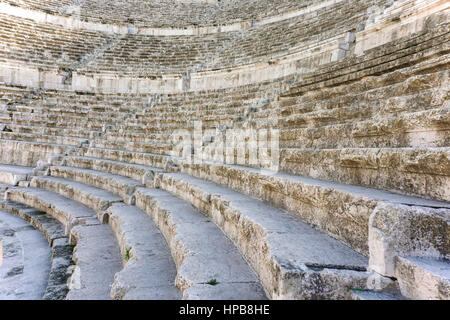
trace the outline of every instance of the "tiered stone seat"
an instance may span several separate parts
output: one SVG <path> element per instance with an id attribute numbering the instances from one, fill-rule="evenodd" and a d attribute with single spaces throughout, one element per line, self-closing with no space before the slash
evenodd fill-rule
<path id="1" fill-rule="evenodd" d="M 213 246 L 215 251 L 222 249 L 221 240 L 212 232 L 215 228 L 208 219 L 216 223 L 230 236 L 227 231 L 228 227 L 221 225 L 215 217 L 202 206 L 197 206 L 198 210 L 205 212 L 209 219 L 192 210 L 188 204 L 180 200 L 185 197 L 181 194 L 177 194 L 180 198 L 176 198 L 167 192 L 139 185 L 143 177 L 136 181 L 138 171 L 148 177 L 148 173 L 158 176 L 161 171 L 140 165 L 133 165 L 122 162 L 85 157 L 74 157 L 65 157 L 62 162 L 66 166 L 50 166 L 49 171 L 50 177 L 37 177 L 32 180 L 32 186 L 56 190 L 61 193 L 72 188 L 62 186 L 59 179 L 67 179 L 100 187 L 121 195 L 123 199 L 131 205 L 135 202 L 137 207 L 150 215 L 166 238 L 172 251 L 176 263 L 178 267 L 177 287 L 183 291 L 183 297 L 189 297 L 204 298 L 208 296 L 219 298 L 237 298 L 240 291 L 248 299 L 249 289 L 240 289 L 233 294 L 224 288 L 231 288 L 226 279 L 227 273 L 218 271 L 210 273 L 214 270 L 222 270 L 220 266 L 213 267 L 210 260 L 206 265 L 205 274 L 199 273 L 199 265 L 206 263 L 196 258 L 196 263 L 184 261 L 184 254 L 178 251 L 182 243 L 193 252 L 205 252 L 200 256 L 211 257 L 212 253 L 208 253 L 204 251 L 208 246 L 192 247 L 194 243 L 190 244 L 190 238 L 207 236 L 208 240 L 218 244 Z M 280 231 L 283 226 L 288 227 L 283 233 L 292 238 L 288 241 L 297 245 L 308 242 L 301 237 L 311 237 L 320 239 L 320 250 L 326 250 L 328 245 L 331 253 L 327 257 L 336 261 L 324 263 L 320 261 L 321 254 L 313 248 L 298 251 L 300 261 L 309 265 L 312 269 L 303 269 L 299 267 L 297 271 L 299 277 L 306 275 L 324 277 L 325 281 L 340 277 L 330 270 L 326 271 L 331 273 L 311 275 L 315 272 L 312 267 L 320 265 L 327 266 L 336 264 L 353 271 L 344 272 L 349 276 L 342 280 L 348 285 L 363 286 L 368 275 L 364 272 L 367 264 L 366 258 L 322 233 L 315 231 L 310 227 L 291 216 L 266 206 L 259 202 L 253 201 L 260 214 L 264 213 L 265 217 L 261 222 L 267 228 Z M 270 271 L 262 265 L 257 273 L 270 297 L 297 298 L 317 294 L 323 298 L 339 297 L 344 298 L 348 292 L 328 288 L 330 293 L 305 292 L 300 292 L 284 284 L 283 275 L 278 275 L 275 270 Z M 267 239 L 269 247 L 279 251 L 268 253 L 267 258 L 259 257 L 257 253 L 246 252 L 244 248 L 254 247 L 248 243 L 237 244 L 236 238 L 231 238 L 250 263 L 253 268 L 261 261 L 271 261 L 270 255 L 278 256 L 281 262 L 296 253 L 294 248 L 288 249 L 279 246 L 285 241 L 276 237 L 272 240 Z M 220 294 L 208 286 L 192 287 L 191 281 L 197 283 L 206 282 L 215 278 L 220 284 L 222 279 L 224 287 L 217 286 L 226 292 Z M 90 206 L 91 201 L 85 196 L 70 196 Z M 244 205 L 242 215 L 249 214 L 256 211 Z M 250 231 L 242 226 L 237 226 L 233 233 L 245 232 Z M 230 257 L 222 261 L 233 261 L 233 265 L 237 268 L 239 261 Z M 196 274 L 191 274 L 190 267 L 191 263 L 197 266 Z M 240 203 L 252 203 L 249 197 L 238 201 Z M 198 233 L 198 227 L 206 223 L 202 231 Z M 193 224 L 197 226 L 191 231 L 198 235 L 191 234 L 190 228 Z M 146 185 L 152 187 L 151 180 L 147 179 Z M 195 275 L 200 278 L 196 281 L 191 278 Z M 86 194 L 95 195 L 96 193 L 86 191 Z M 73 185 L 73 182 L 65 182 L 65 185 Z M 162 184 L 157 184 L 158 187 L 165 188 Z M 195 223 L 197 215 L 200 220 Z M 180 235 L 173 238 L 174 233 Z M 174 189 L 167 188 L 171 193 Z M 119 172 L 126 176 L 117 175 Z M 209 276 L 213 278 L 206 281 Z M 78 193 L 83 193 L 80 188 Z M 220 253 L 221 257 L 226 253 Z M 231 248 L 225 251 L 230 252 Z M 100 169 L 105 171 L 96 171 Z M 262 241 L 260 245 L 266 242 Z"/>
<path id="2" fill-rule="evenodd" d="M 154 36 L 130 34 L 120 39 L 117 43 L 87 65 L 77 70 L 78 74 L 110 73 L 116 75 L 131 75 L 135 77 L 154 76 L 165 74 L 184 74 L 188 71 L 206 71 L 231 68 L 252 63 L 266 62 L 270 60 L 317 44 L 343 35 L 348 32 L 353 30 L 355 25 L 362 24 L 367 18 L 367 7 L 371 5 L 366 1 L 361 1 L 357 4 L 341 1 L 336 4 L 301 15 L 297 17 L 269 24 L 248 30 L 197 36 Z M 338 22 L 334 18 L 336 12 L 340 13 Z"/>
<path id="3" fill-rule="evenodd" d="M 192 94 L 161 95 L 158 101 L 153 102 L 150 107 L 136 113 L 135 117 L 130 117 L 119 125 L 109 130 L 103 136 L 95 138 L 91 143 L 91 147 L 115 149 L 124 149 L 132 151 L 146 152 L 169 155 L 173 147 L 174 138 L 173 134 L 175 130 L 183 130 L 192 134 L 195 121 L 201 121 L 203 131 L 215 134 L 216 129 L 226 127 L 230 128 L 249 118 L 254 110 L 267 108 L 270 101 L 276 98 L 276 94 L 287 81 L 292 78 L 288 77 L 278 83 L 269 82 L 235 89 L 226 89 L 219 91 L 208 91 Z"/>
<path id="4" fill-rule="evenodd" d="M 447 201 L 450 199 L 447 191 L 448 179 L 448 105 L 447 97 L 448 77 L 447 54 L 448 24 L 434 30 L 398 43 L 395 48 L 374 50 L 370 56 L 371 60 L 364 58 L 338 64 L 332 68 L 325 68 L 316 74 L 306 78 L 280 100 L 281 156 L 281 169 L 288 172 L 318 178 L 368 186 Z"/>
<path id="5" fill-rule="evenodd" d="M 80 74 L 95 73 L 101 72 L 115 74 L 130 74 L 134 76 L 149 76 L 167 73 L 182 74 L 186 70 L 192 69 L 203 62 L 210 55 L 220 50 L 223 41 L 227 41 L 228 35 L 220 36 L 215 35 L 208 37 L 200 36 L 196 37 L 176 36 L 164 36 L 160 37 L 156 36 L 136 35 L 131 34 L 124 37 L 114 46 L 105 51 L 101 56 L 93 60 L 86 66 L 76 71 Z"/>
<path id="6" fill-rule="evenodd" d="M 11 92 L 18 90 L 23 93 L 22 98 L 9 98 L 0 114 L 0 143 L 5 144 L 0 153 L 4 158 L 3 163 L 9 162 L 24 165 L 36 165 L 40 157 L 45 154 L 57 154 L 71 152 L 74 148 L 89 144 L 89 140 L 101 134 L 106 130 L 114 126 L 128 116 L 127 113 L 132 112 L 136 106 L 129 106 L 128 96 L 106 95 L 102 100 L 91 94 L 75 94 L 70 91 L 64 91 L 42 90 L 36 93 L 17 87 L 5 86 L 0 89 L 4 97 L 9 97 Z M 21 152 L 14 152 L 17 158 L 8 157 L 15 148 Z M 133 99 L 138 104 L 143 104 L 142 99 Z"/>
<path id="7" fill-rule="evenodd" d="M 28 179 L 32 174 L 33 169 L 32 167 L 28 167 L 11 165 L 0 165 L 0 183 L 13 185 L 17 185 L 20 181 L 28 180 Z"/>
<path id="8" fill-rule="evenodd" d="M 208 60 L 202 65 L 201 71 L 206 71 L 231 68 L 252 63 L 263 63 L 300 50 L 304 48 L 313 47 L 330 39 L 334 39 L 355 30 L 355 26 L 363 25 L 367 19 L 367 8 L 374 4 L 367 1 L 341 1 L 329 6 L 306 13 L 297 17 L 243 31 L 238 35 L 231 35 L 230 43 L 223 47 L 218 56 Z M 307 63 L 311 67 L 315 64 L 313 60 Z"/>
<path id="9" fill-rule="evenodd" d="M 109 299 L 110 287 L 113 282 L 115 273 L 121 270 L 121 260 L 115 237 L 109 227 L 101 224 L 96 218 L 96 213 L 80 203 L 48 191 L 31 188 L 15 187 L 7 190 L 6 196 L 8 200 L 24 204 L 45 212 L 62 223 L 65 228 L 65 235 L 70 235 L 70 243 L 76 245 L 74 250 L 73 259 L 76 265 L 68 282 L 69 291 L 66 298 L 70 300 L 85 299 L 96 299 L 100 300 Z"/>
<path id="10" fill-rule="evenodd" d="M 270 16 L 299 9 L 314 1 L 299 0 L 293 1 L 280 0 L 262 1 L 255 2 L 250 0 L 238 1 L 189 1 L 185 2 L 181 1 L 160 0 L 156 1 L 141 1 L 137 0 L 119 1 L 104 0 L 100 1 L 84 1 L 78 5 L 66 0 L 61 1 L 49 0 L 40 1 L 36 0 L 5 0 L 11 4 L 26 8 L 62 15 L 75 15 L 81 19 L 96 22 L 116 24 L 132 24 L 136 26 L 167 27 L 171 28 L 175 25 L 182 27 L 197 25 L 218 25 Z"/>
<path id="11" fill-rule="evenodd" d="M 337 1 L 301 15 L 226 32 L 212 32 L 207 35 L 149 35 L 131 27 L 128 34 L 115 37 L 93 32 L 58 30 L 54 36 L 46 25 L 5 16 L 5 25 L 17 24 L 18 32 L 44 34 L 42 43 L 50 43 L 59 37 L 73 47 L 61 47 L 61 52 L 68 50 L 70 63 L 56 62 L 57 66 L 93 76 L 95 86 L 104 91 L 103 80 L 116 81 L 121 77 L 159 79 L 175 75 L 183 81 L 183 93 L 180 88 L 161 87 L 161 94 L 100 93 L 66 90 L 33 90 L 5 85 L 0 86 L 0 182 L 17 186 L 0 186 L 7 200 L 44 211 L 62 224 L 71 244 L 76 244 L 74 273 L 70 277 L 67 299 L 403 299 L 449 299 L 449 251 L 450 197 L 448 188 L 450 167 L 448 90 L 449 38 L 448 10 L 418 21 L 417 32 L 411 32 L 412 22 L 405 24 L 407 32 L 389 42 L 373 47 L 351 38 L 373 22 L 372 12 L 381 1 Z M 245 78 L 246 74 L 232 73 L 241 67 L 259 63 L 268 69 L 274 59 L 310 51 L 304 49 L 311 49 L 311 56 L 290 63 L 298 74 L 280 72 L 278 79 L 235 87 L 198 91 L 190 77 L 205 77 L 217 71 Z M 225 158 L 220 139 L 238 129 L 279 130 L 279 145 L 267 150 L 278 169 L 270 172 L 265 164 L 252 162 L 267 148 L 248 146 L 240 160 L 241 146 L 232 148 L 232 158 Z M 217 14 L 206 8 L 236 7 L 229 2 L 225 4 L 193 4 L 185 15 L 192 24 L 200 10 L 205 14 L 200 26 L 225 18 L 241 20 L 247 12 Z M 120 3 L 101 22 L 153 26 L 139 14 L 134 21 L 122 20 L 130 5 Z M 192 141 L 199 127 L 202 131 L 200 146 L 218 152 L 204 156 L 198 145 L 179 152 L 177 144 L 181 131 Z M 55 57 L 33 62 L 18 55 L 32 49 L 18 39 L 16 61 L 50 67 Z M 105 9 L 88 0 L 80 8 L 90 8 L 89 15 L 81 14 L 80 18 L 96 22 Z M 62 8 L 61 14 L 70 14 L 65 4 L 25 2 L 22 6 Z M 317 62 L 314 57 L 329 41 L 335 45 Z M 396 12 L 378 26 L 399 26 Z M 301 4 L 287 1 L 280 6 L 280 14 Z M 346 53 L 336 59 L 329 57 L 337 46 Z M 92 47 L 82 46 L 71 37 L 88 41 L 92 35 Z M 272 3 L 259 17 L 274 13 Z M 165 26 L 165 19 L 159 15 L 158 26 Z M 30 169 L 17 166 L 36 166 L 30 175 Z M 241 1 L 243 9 L 251 2 Z M 180 19 L 178 28 L 187 20 Z"/>
<path id="12" fill-rule="evenodd" d="M 161 202 L 159 214 L 168 214 L 171 221 L 167 227 L 159 224 L 161 220 L 156 211 L 149 211 L 150 207 L 140 207 L 144 212 L 133 207 L 135 190 L 150 190 L 143 187 L 141 182 L 122 176 L 90 169 L 61 166 L 52 166 L 49 171 L 50 177 L 36 177 L 32 179 L 31 186 L 41 189 L 49 190 L 83 203 L 92 208 L 100 215 L 108 206 L 106 221 L 111 221 L 118 233 L 117 219 L 123 216 L 132 214 L 145 217 L 145 212 L 152 217 L 169 243 L 178 271 L 175 284 L 185 298 L 205 299 L 209 298 L 224 299 L 259 299 L 264 297 L 263 291 L 254 275 L 228 239 L 212 224 L 208 223 L 203 216 L 179 200 L 162 192 L 157 193 L 152 197 L 153 201 Z M 149 273 L 148 266 L 141 265 L 138 270 L 144 275 L 138 279 L 150 279 L 150 284 L 136 288 L 129 293 L 127 289 L 129 285 L 126 281 L 133 280 L 127 266 L 117 277 L 113 291 L 114 297 L 134 297 L 146 287 L 152 287 L 159 290 L 161 285 L 154 281 L 163 279 Z M 122 238 L 119 233 L 118 238 L 123 254 L 130 250 L 129 255 L 133 255 L 133 247 L 126 247 L 126 239 Z M 165 283 L 167 294 L 173 298 L 178 296 L 171 288 L 167 279 Z M 162 297 L 164 293 L 152 290 L 146 294 L 155 297 Z M 146 251 L 140 252 L 138 246 L 136 254 L 141 254 L 140 259 L 148 260 Z M 215 246 L 202 246 L 203 241 L 213 241 Z M 216 286 L 207 284 L 214 279 L 219 282 Z M 130 263 L 129 269 L 135 270 L 134 263 Z M 202 232 L 198 232 L 198 227 L 204 224 Z M 117 203 L 121 199 L 130 205 Z M 167 266 L 156 266 L 160 271 Z"/>
<path id="13" fill-rule="evenodd" d="M 10 213 L 17 216 L 26 221 L 41 232 L 45 236 L 52 251 L 51 256 L 51 265 L 45 290 L 43 296 L 36 298 L 42 298 L 46 300 L 60 300 L 65 298 L 68 292 L 67 281 L 71 271 L 70 269 L 73 264 L 72 259 L 72 252 L 73 248 L 69 245 L 69 239 L 64 233 L 64 226 L 51 216 L 43 212 L 21 204 L 9 201 L 0 201 L 0 210 Z M 27 251 L 29 248 L 25 248 Z"/>

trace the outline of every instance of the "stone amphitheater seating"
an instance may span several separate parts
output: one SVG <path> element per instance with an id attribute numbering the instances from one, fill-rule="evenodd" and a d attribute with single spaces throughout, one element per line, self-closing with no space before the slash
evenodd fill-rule
<path id="1" fill-rule="evenodd" d="M 73 4 L 73 1 L 62 1 L 46 0 L 42 1 L 32 0 L 5 0 L 9 4 L 21 7 L 28 8 L 61 15 L 77 15 L 84 20 L 115 24 L 131 24 L 139 26 L 167 27 L 171 28 L 175 25 L 179 27 L 184 27 L 194 25 L 218 25 L 245 20 L 257 19 L 295 10 L 305 6 L 314 1 L 306 1 L 266 0 L 255 2 L 250 0 L 230 1 L 207 0 L 203 1 L 180 1 L 160 0 L 156 1 L 122 0 L 83 1 L 80 5 Z M 165 10 L 169 6 L 171 10 Z"/>
<path id="2" fill-rule="evenodd" d="M 73 30 L 66 30 L 62 28 L 56 28 L 39 24 L 31 20 L 21 19 L 2 14 L 0 16 L 1 47 L 0 56 L 2 62 L 7 62 L 11 60 L 24 62 L 28 65 L 42 67 L 54 67 L 56 65 L 61 68 L 71 68 L 74 64 L 78 63 L 80 58 L 89 53 L 106 42 L 108 38 L 101 34 L 92 32 L 81 32 Z"/>
<path id="3" fill-rule="evenodd" d="M 95 73 L 131 74 L 138 76 L 178 73 L 184 73 L 188 70 L 203 71 L 231 68 L 252 63 L 264 62 L 287 54 L 305 47 L 312 46 L 319 40 L 330 39 L 341 36 L 362 22 L 366 15 L 368 1 L 362 1 L 357 5 L 350 5 L 344 1 L 331 6 L 290 19 L 266 25 L 260 28 L 205 36 L 167 36 L 127 35 L 106 51 L 103 55 L 92 61 L 86 66 L 76 71 L 80 74 Z M 340 12 L 341 16 L 339 22 L 322 18 L 329 15 L 333 12 Z"/>
<path id="4" fill-rule="evenodd" d="M 162 9 L 168 4 L 163 0 L 150 4 L 137 14 L 133 5 L 145 2 L 124 1 L 107 13 L 103 6 L 109 2 L 84 1 L 79 12 L 83 21 L 156 28 L 219 25 L 282 16 L 256 27 L 199 35 L 148 34 L 136 32 L 120 34 L 60 26 L 0 13 L 0 63 L 58 71 L 60 87 L 24 86 L 10 79 L 0 79 L 0 194 L 0 249 L 8 243 L 23 247 L 25 254 L 33 249 L 32 241 L 21 241 L 18 230 L 25 225 L 34 232 L 40 231 L 50 246 L 35 245 L 48 254 L 48 282 L 32 293 L 34 299 L 290 299 L 450 299 L 450 204 L 449 39 L 448 8 L 437 12 L 420 8 L 421 1 L 333 1 L 321 7 L 325 1 L 261 1 L 219 2 L 178 3 L 169 17 Z M 181 92 L 163 87 L 156 93 L 109 92 L 100 86 L 95 90 L 78 90 L 70 78 L 85 74 L 151 78 L 177 74 L 187 81 L 193 73 L 198 78 L 216 72 L 230 72 L 248 65 L 270 66 L 275 58 L 283 59 L 305 48 L 321 51 L 330 41 L 334 43 L 324 56 L 294 60 L 295 70 L 240 85 L 214 87 L 214 82 L 200 90 L 186 85 Z M 29 277 L 28 257 L 6 257 L 0 261 L 0 284 L 7 283 L 0 297 L 25 298 L 8 295 Z M 229 132 L 241 132 L 244 139 L 259 129 L 280 140 L 271 147 L 256 145 L 222 147 Z M 10 4 L 55 15 L 71 15 L 72 1 L 7 1 Z M 370 30 L 388 28 L 397 25 L 400 36 L 382 38 L 379 45 L 360 44 Z M 396 9 L 423 18 L 416 30 L 406 23 L 401 28 Z M 179 150 L 180 133 L 193 141 L 201 130 L 200 145 Z M 266 153 L 279 164 L 275 171 L 268 163 L 254 163 L 254 156 Z M 5 266 L 20 271 L 11 280 L 4 276 Z M 380 7 L 384 8 L 374 19 L 373 10 Z M 284 16 L 301 9 L 303 14 Z M 437 8 L 445 2 L 434 1 Z"/>

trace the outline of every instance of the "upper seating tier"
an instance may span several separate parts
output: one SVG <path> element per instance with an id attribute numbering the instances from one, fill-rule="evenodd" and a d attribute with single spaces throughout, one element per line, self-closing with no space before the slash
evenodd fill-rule
<path id="1" fill-rule="evenodd" d="M 82 20 L 101 23 L 154 27 L 166 27 L 170 28 L 177 27 L 181 28 L 189 26 L 211 26 L 264 18 L 297 10 L 317 1 L 309 0 L 264 0 L 260 1 L 244 0 L 237 1 L 231 0 L 131 0 L 90 0 L 74 1 L 64 0 L 60 1 L 50 0 L 4 0 L 9 4 L 29 9 L 37 10 L 59 15 L 76 17 Z M 325 0 L 319 0 L 323 2 L 330 2 Z"/>

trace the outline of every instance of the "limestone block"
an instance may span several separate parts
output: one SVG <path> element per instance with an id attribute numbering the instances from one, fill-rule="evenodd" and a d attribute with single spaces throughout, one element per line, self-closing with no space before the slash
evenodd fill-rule
<path id="1" fill-rule="evenodd" d="M 446 259 L 450 259 L 450 217 L 448 214 L 448 209 L 399 205 L 395 206 L 387 203 L 380 203 L 375 209 L 369 220 L 369 268 L 385 276 L 391 277 L 395 277 L 395 258 L 398 256 L 413 256 Z"/>

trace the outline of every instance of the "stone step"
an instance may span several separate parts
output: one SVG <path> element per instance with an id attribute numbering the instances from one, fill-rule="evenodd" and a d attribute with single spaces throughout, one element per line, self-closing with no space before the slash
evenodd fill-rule
<path id="1" fill-rule="evenodd" d="M 260 201 L 215 184 L 178 173 L 157 173 L 156 186 L 168 191 L 193 205 L 218 225 L 233 242 L 258 275 L 269 297 L 273 299 L 309 299 L 313 298 L 336 299 L 349 298 L 348 287 L 364 288 L 368 274 L 366 270 L 368 264 L 367 258 L 338 241 L 308 225 L 292 215 L 269 206 Z M 313 284 L 318 279 L 324 284 L 319 288 Z M 136 197 L 137 204 L 140 196 L 138 191 Z"/>
<path id="2" fill-rule="evenodd" d="M 114 281 L 114 275 L 122 269 L 122 261 L 119 248 L 113 232 L 108 225 L 96 224 L 98 225 L 78 225 L 71 229 L 70 238 L 70 243 L 75 246 L 73 255 L 73 259 L 76 265 L 72 274 L 69 280 L 69 292 L 66 298 L 68 300 L 110 300 L 111 287 Z"/>
<path id="3" fill-rule="evenodd" d="M 167 154 L 169 153 L 172 145 L 165 143 L 149 143 L 143 142 L 145 143 L 130 141 L 111 141 L 100 138 L 91 142 L 91 146 L 95 147 L 115 149 L 120 148 L 131 151 L 146 152 L 160 154 Z"/>
<path id="4" fill-rule="evenodd" d="M 12 119 L 17 120 L 29 121 L 56 122 L 60 123 L 61 126 L 65 123 L 78 123 L 86 125 L 94 125 L 99 123 L 101 124 L 113 122 L 115 120 L 108 116 L 103 114 L 99 117 L 93 117 L 92 115 L 86 116 L 79 113 L 75 113 L 72 115 L 64 115 L 60 113 L 54 114 L 44 112 L 46 111 L 35 113 L 15 111 L 10 112 Z"/>
<path id="5" fill-rule="evenodd" d="M 389 293 L 380 292 L 367 290 L 352 290 L 352 300 L 405 300 L 402 296 Z"/>
<path id="6" fill-rule="evenodd" d="M 168 141 L 171 135 L 170 133 L 160 133 L 148 134 L 128 132 L 122 132 L 110 130 L 103 137 L 105 140 L 118 142 L 119 141 L 123 141 L 146 142 L 152 142 L 159 141 L 163 142 Z"/>
<path id="7" fill-rule="evenodd" d="M 50 119 L 44 118 L 40 119 L 36 117 L 26 116 L 25 115 L 20 117 L 16 116 L 8 119 L 2 118 L 0 122 L 7 124 L 13 124 L 24 125 L 37 126 L 39 127 L 44 126 L 56 128 L 61 129 L 71 129 L 83 127 L 85 130 L 94 131 L 100 131 L 103 129 L 104 125 L 110 123 L 109 121 L 94 120 L 88 121 L 80 121 L 72 119 Z"/>
<path id="8" fill-rule="evenodd" d="M 73 249 L 69 244 L 69 240 L 64 233 L 64 226 L 58 221 L 46 213 L 16 202 L 0 200 L 0 210 L 13 214 L 26 221 L 41 232 L 47 240 L 52 250 L 51 265 L 49 277 L 46 289 L 42 299 L 47 300 L 64 300 L 68 291 L 67 281 L 70 275 L 70 268 L 73 264 L 72 259 L 72 253 Z"/>
<path id="9" fill-rule="evenodd" d="M 378 117 L 368 120 L 343 124 L 337 124 L 308 128 L 286 129 L 281 130 L 280 135 L 280 148 L 320 148 L 324 149 L 378 147 L 419 147 L 423 146 L 432 147 L 440 147 L 449 145 L 450 141 L 448 133 L 450 129 L 450 108 L 441 108 L 388 117 Z"/>
<path id="10" fill-rule="evenodd" d="M 133 204 L 133 194 L 137 186 L 142 186 L 141 182 L 129 178 L 95 170 L 63 166 L 51 166 L 48 173 L 52 176 L 71 180 L 104 189 L 118 195 L 123 198 L 123 200 L 130 204 Z"/>
<path id="11" fill-rule="evenodd" d="M 65 228 L 59 221 L 55 219 L 50 215 L 44 212 L 29 206 L 17 202 L 11 201 L 0 200 L 0 210 L 4 211 L 19 217 L 24 220 L 37 229 L 43 234 L 50 246 L 52 246 L 54 241 L 59 239 L 64 238 L 68 239 L 65 233 Z"/>
<path id="12" fill-rule="evenodd" d="M 237 250 L 231 250 L 232 243 L 228 241 L 224 235 L 212 224 L 203 228 L 210 239 L 215 239 L 217 245 L 213 248 L 199 248 L 199 243 L 202 238 L 198 239 L 193 242 L 190 239 L 196 231 L 190 228 L 195 221 L 204 217 L 186 204 L 183 205 L 197 218 L 177 231 L 184 234 L 183 239 L 176 243 L 182 243 L 187 246 L 190 252 L 199 252 L 195 254 L 196 258 L 192 257 L 185 261 L 178 261 L 178 269 L 177 286 L 183 293 L 183 298 L 188 298 L 205 299 L 209 298 L 232 299 L 253 299 L 264 296 L 262 289 L 259 285 L 256 276 L 250 271 L 246 271 L 246 264 L 239 256 Z M 107 176 L 111 180 L 124 180 L 124 177 L 98 171 L 82 169 L 72 167 L 71 168 L 58 166 L 58 171 L 69 171 L 80 176 L 79 172 L 88 172 L 94 176 Z M 224 248 L 218 252 L 224 256 L 237 265 L 230 270 L 230 265 L 223 266 L 221 262 L 214 263 L 206 260 L 206 257 L 213 259 L 220 260 L 217 256 L 218 245 Z M 113 295 L 120 297 L 123 293 L 121 274 L 116 277 L 118 288 L 113 289 Z M 224 283 L 214 288 L 206 283 L 216 278 L 221 279 Z M 127 207 L 123 204 L 117 204 L 108 210 L 108 212 L 114 208 L 134 208 L 129 206 Z M 178 247 L 171 250 L 173 255 L 179 257 L 180 253 Z M 198 265 L 205 269 L 202 274 L 196 274 Z M 237 274 L 242 274 L 236 284 L 231 281 L 233 277 L 239 277 Z M 223 278 L 219 275 L 220 271 L 227 272 L 223 270 L 229 270 Z M 89 180 L 83 179 L 85 183 L 91 183 L 95 180 Z M 167 194 L 174 201 L 178 199 Z M 220 290 L 225 290 L 225 292 L 219 294 Z M 124 277 L 127 280 L 127 270 Z M 50 167 L 51 174 L 54 167 Z M 118 186 L 116 193 L 120 192 Z M 171 278 L 172 284 L 175 278 Z M 179 204 L 184 202 L 178 200 Z M 239 282 L 250 282 L 245 284 Z M 196 268 L 191 268 L 194 264 Z M 136 290 L 141 291 L 140 287 Z M 126 178 L 130 181 L 136 181 Z"/>
<path id="13" fill-rule="evenodd" d="M 432 108 L 440 108 L 445 100 L 431 99 L 436 93 L 436 88 L 445 88 L 445 80 L 448 75 L 448 69 L 440 72 L 422 75 L 410 74 L 410 79 L 404 79 L 398 83 L 385 83 L 380 87 L 376 87 L 372 89 L 358 87 L 357 91 L 352 91 L 352 85 L 343 85 L 338 89 L 346 94 L 334 93 L 330 94 L 326 88 L 328 94 L 313 93 L 312 95 L 299 100 L 297 105 L 281 109 L 280 127 L 286 128 L 317 127 L 334 124 L 353 123 L 369 119 L 390 116 L 394 113 L 400 118 L 411 112 L 421 111 Z M 372 85 L 367 79 L 367 85 L 375 86 L 378 78 L 377 77 Z M 423 104 L 423 100 L 428 101 L 429 105 Z M 398 105 L 392 106 L 394 100 Z M 393 78 L 399 76 L 394 73 Z"/>
<path id="14" fill-rule="evenodd" d="M 69 280 L 69 292 L 65 299 L 99 300 L 110 299 L 111 286 L 114 280 L 114 275 L 122 269 L 120 251 L 114 235 L 109 226 L 101 225 L 96 216 L 95 211 L 80 203 L 49 191 L 32 188 L 13 187 L 7 190 L 5 199 L 21 203 L 45 212 L 62 223 L 65 227 L 65 235 L 70 235 L 70 244 L 76 245 L 73 256 L 74 261 L 76 265 Z"/>
<path id="15" fill-rule="evenodd" d="M 54 192 L 79 202 L 95 210 L 102 221 L 110 223 L 118 240 L 125 266 L 123 270 L 116 274 L 111 291 L 111 299 L 174 299 L 180 297 L 181 293 L 174 286 L 176 270 L 166 244 L 160 233 L 156 232 L 156 228 L 146 214 L 134 207 L 121 203 L 122 198 L 108 191 L 91 186 L 86 184 L 52 176 L 42 176 L 32 178 L 31 187 L 39 188 Z M 96 175 L 103 173 L 95 171 Z M 119 175 L 114 178 L 121 179 Z M 107 208 L 107 214 L 103 214 Z M 170 272 L 171 266 L 174 272 Z M 129 260 L 125 259 L 128 254 Z"/>
<path id="16" fill-rule="evenodd" d="M 34 188 L 46 190 L 55 193 L 83 204 L 92 209 L 98 214 L 100 214 L 114 203 L 122 201 L 122 198 L 108 191 L 82 183 L 62 178 L 50 176 L 38 176 L 32 178 L 30 186 Z"/>
<path id="17" fill-rule="evenodd" d="M 197 211 L 191 205 L 164 191 L 139 187 L 136 191 L 136 206 L 147 213 L 153 220 L 164 236 L 169 246 L 177 268 L 176 286 L 183 294 L 183 299 L 213 299 L 226 300 L 235 299 L 242 300 L 246 299 L 257 300 L 264 299 L 265 295 L 258 279 L 241 256 L 231 241 L 208 218 Z"/>
<path id="18" fill-rule="evenodd" d="M 153 178 L 156 172 L 161 172 L 161 169 L 143 165 L 128 163 L 112 160 L 81 156 L 66 156 L 61 164 L 65 166 L 76 167 L 86 169 L 96 170 L 106 172 L 112 174 L 124 176 L 141 182 L 143 184 L 153 183 Z"/>
<path id="19" fill-rule="evenodd" d="M 13 185 L 17 185 L 20 181 L 27 180 L 32 174 L 33 167 L 30 167 L 0 164 L 0 183 L 3 183 Z"/>
<path id="20" fill-rule="evenodd" d="M 436 259 L 424 257 L 411 257 L 397 256 L 395 260 L 395 275 L 398 280 L 401 292 L 406 297 L 410 299 L 431 300 L 450 300 L 450 260 Z"/>
<path id="21" fill-rule="evenodd" d="M 164 237 L 146 213 L 133 206 L 122 203 L 114 203 L 107 211 L 107 220 L 118 240 L 124 266 L 122 270 L 116 274 L 111 290 L 111 299 L 122 300 L 169 300 L 181 298 L 181 292 L 175 287 L 176 267 Z"/>
<path id="22" fill-rule="evenodd" d="M 58 117 L 65 116 L 72 117 L 89 116 L 95 118 L 104 118 L 106 117 L 110 119 L 118 118 L 122 116 L 121 113 L 116 110 L 109 111 L 105 110 L 99 111 L 95 111 L 89 107 L 83 107 L 77 106 L 76 110 L 73 105 L 74 104 L 69 103 L 68 105 L 34 106 L 25 105 L 21 105 L 7 106 L 7 109 L 4 111 L 13 112 L 17 112 L 21 114 L 43 114 L 49 117 Z"/>

